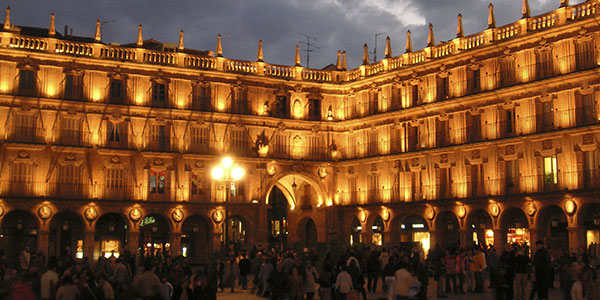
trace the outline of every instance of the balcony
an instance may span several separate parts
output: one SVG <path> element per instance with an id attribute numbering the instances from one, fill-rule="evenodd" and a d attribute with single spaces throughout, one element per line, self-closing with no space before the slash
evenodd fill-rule
<path id="1" fill-rule="evenodd" d="M 7 140 L 10 142 L 28 144 L 44 144 L 45 140 L 40 136 L 36 135 L 36 128 L 28 126 L 13 126 L 9 132 L 12 132 L 8 136 Z"/>
<path id="2" fill-rule="evenodd" d="M 80 130 L 75 130 L 61 129 L 59 132 L 59 136 L 55 143 L 56 145 L 65 146 L 71 146 L 84 147 L 89 146 L 89 141 L 87 132 Z"/>
<path id="3" fill-rule="evenodd" d="M 171 152 L 172 150 L 170 139 L 169 137 L 150 137 L 147 139 L 147 143 L 144 148 L 145 151 L 164 152 Z"/>

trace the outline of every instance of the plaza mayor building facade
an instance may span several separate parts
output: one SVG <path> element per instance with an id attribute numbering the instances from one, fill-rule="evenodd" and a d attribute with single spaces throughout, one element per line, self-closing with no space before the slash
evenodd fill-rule
<path id="1" fill-rule="evenodd" d="M 129 250 L 135 253 L 179 252 L 200 262 L 227 246 L 244 247 L 260 244 L 280 249 L 329 248 L 360 244 L 373 245 L 419 243 L 427 250 L 435 245 L 493 245 L 501 250 L 507 242 L 528 243 L 543 240 L 548 246 L 576 252 L 600 240 L 599 161 L 600 118 L 599 93 L 600 0 L 571 5 L 561 0 L 557 10 L 531 17 L 528 2 L 524 0 L 521 20 L 496 27 L 492 4 L 489 10 L 487 30 L 465 37 L 460 14 L 457 19 L 456 39 L 436 44 L 431 24 L 426 48 L 414 51 L 407 31 L 405 54 L 393 55 L 389 37 L 384 60 L 370 63 L 366 44 L 362 66 L 347 71 L 345 50 L 337 53 L 337 62 L 322 70 L 303 68 L 297 46 L 294 67 L 264 63 L 260 41 L 255 62 L 225 58 L 219 35 L 214 52 L 185 49 L 183 31 L 176 45 L 143 38 L 140 24 L 135 44 L 103 44 L 98 21 L 95 37 L 79 37 L 57 32 L 52 14 L 49 29 L 13 25 L 8 8 L 0 39 L 0 183 L 0 247 L 12 255 L 28 244 L 50 255 L 61 255 L 68 246 L 77 256 L 93 258 Z"/>

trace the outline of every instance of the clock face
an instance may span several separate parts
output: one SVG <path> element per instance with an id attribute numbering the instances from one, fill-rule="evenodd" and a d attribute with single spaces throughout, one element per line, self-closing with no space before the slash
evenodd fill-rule
<path id="1" fill-rule="evenodd" d="M 95 208 L 91 207 L 87 209 L 86 209 L 84 213 L 85 217 L 88 221 L 92 221 L 96 219 L 98 214 L 97 210 Z"/>
<path id="2" fill-rule="evenodd" d="M 49 218 L 50 218 L 52 211 L 51 213 L 51 209 L 49 206 L 45 206 L 45 205 L 41 207 L 40 207 L 38 211 L 38 214 L 40 218 L 45 220 Z"/>
<path id="3" fill-rule="evenodd" d="M 218 210 L 216 211 L 214 211 L 212 216 L 214 221 L 217 223 L 220 223 L 223 219 L 223 215 L 222 211 Z"/>
<path id="4" fill-rule="evenodd" d="M 183 214 L 182 210 L 178 209 L 175 209 L 172 213 L 172 219 L 177 222 L 181 222 L 183 218 Z"/>
<path id="5" fill-rule="evenodd" d="M 139 220 L 141 217 L 141 211 L 137 208 L 135 208 L 131 210 L 129 215 L 131 220 L 135 222 Z"/>

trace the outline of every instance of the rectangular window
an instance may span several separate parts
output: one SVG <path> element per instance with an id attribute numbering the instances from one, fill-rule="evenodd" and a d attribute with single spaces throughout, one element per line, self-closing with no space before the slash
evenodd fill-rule
<path id="1" fill-rule="evenodd" d="M 505 119 L 506 125 L 505 123 L 506 132 L 507 136 L 511 136 L 515 134 L 515 123 L 516 119 L 515 110 L 514 108 L 511 108 L 504 111 L 505 115 Z"/>
<path id="2" fill-rule="evenodd" d="M 321 120 L 321 100 L 317 99 L 313 99 L 309 100 L 309 119 L 314 121 L 318 121 Z"/>
<path id="3" fill-rule="evenodd" d="M 190 135 L 190 150 L 194 153 L 208 153 L 210 149 L 210 127 L 192 127 Z"/>
<path id="4" fill-rule="evenodd" d="M 481 141 L 482 137 L 481 132 L 481 119 L 479 114 L 477 115 L 473 115 L 467 114 L 467 139 L 469 143 Z"/>
<path id="5" fill-rule="evenodd" d="M 106 188 L 110 190 L 119 190 L 124 188 L 125 186 L 125 175 L 124 177 L 125 170 L 123 169 L 112 169 L 110 168 L 106 170 Z"/>
<path id="6" fill-rule="evenodd" d="M 441 101 L 449 99 L 449 84 L 448 77 L 438 77 L 437 80 L 436 84 L 437 90 L 437 101 Z"/>
<path id="7" fill-rule="evenodd" d="M 556 185 L 558 182 L 558 177 L 557 160 L 556 156 L 552 156 L 548 157 L 544 157 L 543 160 L 543 166 L 544 182 L 545 186 L 550 185 Z"/>
<path id="8" fill-rule="evenodd" d="M 375 173 L 374 173 L 369 176 L 368 187 L 368 203 L 376 203 L 380 202 L 379 195 L 379 175 Z"/>
<path id="9" fill-rule="evenodd" d="M 577 98 L 577 121 L 578 125 L 584 125 L 596 123 L 598 122 L 596 112 L 596 105 L 595 100 L 594 93 L 590 94 L 584 95 L 579 95 Z"/>
<path id="10" fill-rule="evenodd" d="M 438 168 L 439 176 L 439 199 L 449 199 L 450 197 L 450 185 L 451 181 L 450 176 L 450 169 L 448 168 L 440 168 L 439 170 Z"/>
<path id="11" fill-rule="evenodd" d="M 31 164 L 21 163 L 15 163 L 10 166 L 10 191 L 12 195 L 23 196 L 28 196 L 32 194 L 33 180 L 33 167 Z"/>
<path id="12" fill-rule="evenodd" d="M 166 85 L 167 84 L 154 82 L 152 86 L 152 97 L 153 105 L 162 107 L 167 105 L 167 90 Z"/>
<path id="13" fill-rule="evenodd" d="M 593 45 L 592 40 L 587 41 L 581 41 L 575 43 L 576 63 L 576 68 L 578 71 L 585 70 L 595 67 L 594 49 Z"/>
<path id="14" fill-rule="evenodd" d="M 275 117 L 284 118 L 289 118 L 290 114 L 290 110 L 289 101 L 287 97 L 285 96 L 276 96 L 275 109 L 274 114 Z"/>
<path id="15" fill-rule="evenodd" d="M 322 159 L 323 149 L 324 145 L 320 136 L 309 136 L 308 139 L 308 153 L 310 158 L 315 160 Z"/>
<path id="16" fill-rule="evenodd" d="M 368 156 L 373 156 L 378 155 L 378 132 L 373 130 L 368 132 L 367 136 L 368 140 L 367 148 Z"/>
<path id="17" fill-rule="evenodd" d="M 149 146 L 150 150 L 155 151 L 170 151 L 170 143 L 168 133 L 168 125 L 152 125 L 150 128 L 150 137 Z"/>
<path id="18" fill-rule="evenodd" d="M 548 49 L 549 50 L 540 50 L 536 52 L 536 70 L 538 79 L 543 79 L 548 78 L 553 76 L 553 63 L 552 50 Z"/>
<path id="19" fill-rule="evenodd" d="M 541 103 L 541 127 L 542 131 L 550 130 L 554 129 L 554 116 L 553 101 L 551 101 L 547 102 Z"/>
<path id="20" fill-rule="evenodd" d="M 368 109 L 369 115 L 377 114 L 379 112 L 378 101 L 379 95 L 378 91 L 373 91 L 368 93 L 369 98 Z"/>
<path id="21" fill-rule="evenodd" d="M 109 99 L 110 103 L 115 104 L 124 104 L 125 94 L 125 84 L 124 80 L 112 78 L 110 81 L 109 90 Z"/>
<path id="22" fill-rule="evenodd" d="M 81 119 L 79 118 L 64 117 L 61 121 L 60 140 L 60 144 L 65 145 L 79 146 L 82 144 L 81 135 Z"/>
<path id="23" fill-rule="evenodd" d="M 500 83 L 501 87 L 505 87 L 513 85 L 515 82 L 515 61 L 512 59 L 505 59 L 500 62 Z"/>
<path id="24" fill-rule="evenodd" d="M 83 76 L 74 74 L 66 74 L 64 84 L 64 98 L 68 100 L 83 100 Z"/>
<path id="25" fill-rule="evenodd" d="M 347 204 L 356 204 L 357 202 L 357 190 L 356 177 L 349 177 L 348 180 L 348 185 L 349 199 L 347 200 L 351 201 Z"/>
<path id="26" fill-rule="evenodd" d="M 247 89 L 243 88 L 234 88 L 232 91 L 232 113 L 243 114 L 244 114 L 248 113 L 247 100 Z"/>
<path id="27" fill-rule="evenodd" d="M 27 96 L 32 97 L 37 95 L 37 91 L 36 76 L 35 72 L 31 70 L 20 70 L 19 77 L 19 86 L 18 91 L 20 96 Z"/>
<path id="28" fill-rule="evenodd" d="M 467 92 L 468 94 L 472 94 L 476 93 L 480 91 L 480 79 L 481 81 L 480 74 L 480 69 L 472 70 L 470 68 L 467 74 Z"/>
<path id="29" fill-rule="evenodd" d="M 56 191 L 59 196 L 69 198 L 77 198 L 81 196 L 82 188 L 80 184 L 81 172 L 81 167 L 73 165 L 64 165 L 58 167 L 58 179 Z"/>
<path id="30" fill-rule="evenodd" d="M 598 150 L 589 151 L 583 152 L 583 179 L 585 188 L 591 188 L 597 186 L 598 178 Z"/>
<path id="31" fill-rule="evenodd" d="M 39 141 L 36 137 L 36 119 L 34 115 L 30 114 L 14 114 L 14 128 L 12 132 L 11 140 L 16 142 L 29 143 L 35 143 Z"/>
<path id="32" fill-rule="evenodd" d="M 149 182 L 149 192 L 152 194 L 165 194 L 166 186 L 166 171 L 150 171 Z"/>
<path id="33" fill-rule="evenodd" d="M 242 129 L 232 129 L 229 133 L 229 145 L 231 150 L 239 154 L 244 154 L 243 152 L 245 151 L 247 146 L 248 146 L 246 142 L 246 132 Z"/>
<path id="34" fill-rule="evenodd" d="M 200 175 L 193 173 L 190 176 L 190 193 L 192 197 L 198 199 L 206 196 L 206 192 L 203 179 Z"/>
<path id="35" fill-rule="evenodd" d="M 470 173 L 471 181 L 471 196 L 479 196 L 483 194 L 484 188 L 483 165 L 479 164 L 481 165 L 471 165 L 470 169 L 471 175 Z"/>
<path id="36" fill-rule="evenodd" d="M 192 92 L 192 108 L 196 110 L 205 111 L 210 111 L 211 109 L 210 96 L 210 92 L 209 87 L 202 84 L 194 85 Z"/>
<path id="37" fill-rule="evenodd" d="M 354 134 L 348 136 L 348 154 L 347 154 L 349 158 L 356 158 L 358 154 L 357 151 L 357 144 L 356 135 Z"/>
<path id="38" fill-rule="evenodd" d="M 274 138 L 274 143 L 273 154 L 277 157 L 287 157 L 288 153 L 289 145 L 289 138 L 288 136 L 283 134 L 277 133 Z"/>
<path id="39" fill-rule="evenodd" d="M 448 120 L 441 120 L 437 119 L 436 122 L 436 146 L 441 147 L 449 145 L 449 129 Z"/>
<path id="40" fill-rule="evenodd" d="M 506 161 L 505 164 L 505 169 L 506 193 L 508 194 L 512 194 L 516 192 L 518 192 L 518 171 L 517 160 L 512 160 L 510 161 Z"/>
<path id="41" fill-rule="evenodd" d="M 412 105 L 415 105 L 420 104 L 419 90 L 419 86 L 417 85 L 411 85 L 411 91 Z"/>

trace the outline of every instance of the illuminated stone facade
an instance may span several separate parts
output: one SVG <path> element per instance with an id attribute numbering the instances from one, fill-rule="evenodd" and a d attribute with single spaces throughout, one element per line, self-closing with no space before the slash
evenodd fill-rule
<path id="1" fill-rule="evenodd" d="M 532 18 L 525 0 L 522 20 L 496 28 L 491 5 L 488 30 L 464 37 L 460 14 L 456 39 L 436 44 L 431 25 L 427 48 L 413 52 L 408 32 L 406 54 L 393 56 L 388 38 L 385 60 L 369 63 L 367 54 L 361 67 L 347 71 L 345 53 L 338 53 L 337 64 L 325 70 L 303 69 L 297 50 L 294 67 L 264 63 L 261 42 L 256 62 L 224 58 L 219 36 L 215 52 L 185 49 L 181 31 L 178 45 L 143 39 L 141 25 L 134 45 L 101 44 L 99 21 L 94 39 L 57 34 L 52 15 L 50 30 L 10 25 L 9 10 L 0 37 L 0 126 L 1 147 L 0 184 L 2 231 L 0 246 L 5 248 L 30 242 L 42 251 L 58 255 L 67 245 L 80 255 L 96 258 L 105 252 L 169 247 L 172 253 L 185 249 L 186 255 L 202 260 L 221 249 L 224 224 L 230 224 L 229 239 L 240 245 L 267 244 L 274 231 L 287 232 L 287 247 L 338 246 L 353 243 L 399 243 L 421 241 L 425 246 L 492 242 L 501 249 L 508 239 L 544 240 L 554 247 L 568 245 L 573 252 L 600 240 L 600 205 L 596 193 L 600 184 L 598 140 L 600 133 L 598 73 L 600 36 L 598 0 L 570 6 L 564 0 L 560 9 Z M 244 179 L 230 186 L 211 180 L 210 169 L 227 152 L 247 171 Z M 283 223 L 271 224 L 269 198 L 276 191 L 287 200 L 288 213 Z"/>

